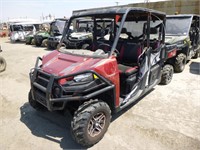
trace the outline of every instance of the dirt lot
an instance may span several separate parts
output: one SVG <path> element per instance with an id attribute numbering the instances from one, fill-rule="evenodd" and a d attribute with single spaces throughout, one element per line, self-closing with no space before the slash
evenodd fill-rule
<path id="1" fill-rule="evenodd" d="M 186 68 L 183 73 L 175 74 L 172 83 L 166 86 L 156 86 L 154 90 L 147 95 L 136 104 L 117 115 L 115 115 L 107 133 L 101 141 L 90 149 L 112 149 L 119 150 L 123 149 L 132 150 L 200 150 L 200 58 L 188 62 Z M 28 72 L 34 65 L 37 56 L 41 56 L 49 52 L 43 48 L 38 48 L 21 43 L 15 44 L 11 44 L 8 39 L 1 38 L 0 41 L 3 51 L 1 54 L 7 61 L 7 70 L 0 74 L 0 149 L 5 150 L 23 149 L 40 150 L 78 149 L 82 148 L 73 141 L 71 137 L 69 127 L 70 129 L 69 119 L 57 112 L 52 113 L 48 112 L 40 113 L 31 108 L 27 101 L 27 95 L 30 88 Z"/>

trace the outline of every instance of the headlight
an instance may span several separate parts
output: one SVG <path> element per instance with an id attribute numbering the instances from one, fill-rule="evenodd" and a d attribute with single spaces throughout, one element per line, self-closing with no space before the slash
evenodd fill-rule
<path id="1" fill-rule="evenodd" d="M 91 73 L 86 73 L 84 74 L 78 75 L 74 77 L 74 81 L 77 82 L 86 82 L 93 81 L 94 77 L 93 79 L 93 74 Z"/>

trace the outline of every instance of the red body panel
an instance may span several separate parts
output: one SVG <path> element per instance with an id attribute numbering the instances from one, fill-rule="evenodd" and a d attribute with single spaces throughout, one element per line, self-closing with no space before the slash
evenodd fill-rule
<path id="1" fill-rule="evenodd" d="M 115 93 L 116 97 L 116 107 L 119 106 L 119 72 L 117 62 L 115 57 L 102 59 L 100 58 L 93 58 L 78 56 L 62 53 L 60 53 L 60 52 L 56 50 L 44 56 L 42 62 L 42 69 L 44 72 L 58 76 L 70 75 L 71 74 L 80 72 L 88 70 L 92 70 L 98 73 L 102 76 L 107 79 L 114 84 L 116 89 Z"/>

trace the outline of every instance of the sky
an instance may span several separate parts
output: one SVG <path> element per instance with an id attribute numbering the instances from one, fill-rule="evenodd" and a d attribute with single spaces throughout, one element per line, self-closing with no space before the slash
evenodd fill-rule
<path id="1" fill-rule="evenodd" d="M 72 15 L 72 11 L 75 10 L 103 7 L 112 6 L 116 6 L 118 1 L 118 5 L 123 5 L 127 4 L 134 3 L 144 2 L 144 0 L 0 0 L 0 22 L 4 21 L 8 21 L 8 19 L 19 18 L 29 18 L 36 19 L 40 20 L 42 16 L 46 16 L 50 14 L 56 17 L 56 18 L 60 18 L 65 16 L 68 18 Z M 163 1 L 161 0 L 148 0 L 152 2 L 157 1 Z"/>

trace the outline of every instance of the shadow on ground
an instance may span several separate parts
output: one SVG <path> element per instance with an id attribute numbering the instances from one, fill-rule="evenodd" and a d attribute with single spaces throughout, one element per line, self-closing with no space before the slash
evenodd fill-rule
<path id="1" fill-rule="evenodd" d="M 119 112 L 115 114 L 112 115 L 112 119 L 111 122 L 115 122 L 113 121 L 117 120 L 117 118 L 124 114 L 126 112 L 130 109 L 132 109 L 130 108 L 135 106 L 133 105 L 135 105 L 139 102 L 144 98 L 146 97 L 144 96 L 146 96 L 150 93 L 156 89 L 154 88 L 152 89 L 145 94 L 134 102 L 129 105 Z"/>
<path id="2" fill-rule="evenodd" d="M 28 104 L 30 103 L 25 103 L 24 105 L 20 107 L 21 115 L 21 116 L 20 120 L 30 129 L 32 134 L 38 137 L 41 137 L 49 140 L 50 141 L 58 143 L 62 149 L 84 149 L 86 148 L 82 147 L 75 142 L 72 138 L 70 131 L 70 124 L 72 117 L 66 117 L 62 114 L 58 112 L 51 112 L 45 111 L 39 112 L 41 111 L 36 111 Z M 135 105 L 147 95 L 155 89 L 152 89 L 139 99 L 135 102 L 131 104 L 127 107 L 121 111 L 115 114 L 113 114 L 111 123 L 112 122 L 114 122 L 119 117 L 125 113 L 128 110 Z"/>
<path id="3" fill-rule="evenodd" d="M 200 62 L 192 62 L 190 65 L 190 73 L 200 75 Z"/>
<path id="4" fill-rule="evenodd" d="M 25 41 L 18 41 L 12 42 L 9 40 L 4 43 L 17 44 L 25 44 Z"/>
<path id="5" fill-rule="evenodd" d="M 77 144 L 72 138 L 70 131 L 70 119 L 67 118 L 63 115 L 58 112 L 50 112 L 46 111 L 38 112 L 33 109 L 28 103 L 25 103 L 24 105 L 20 107 L 21 115 L 20 121 L 24 123 L 31 131 L 32 134 L 38 137 L 41 137 L 49 140 L 49 141 L 58 143 L 62 149 L 84 149 L 84 148 Z"/>

